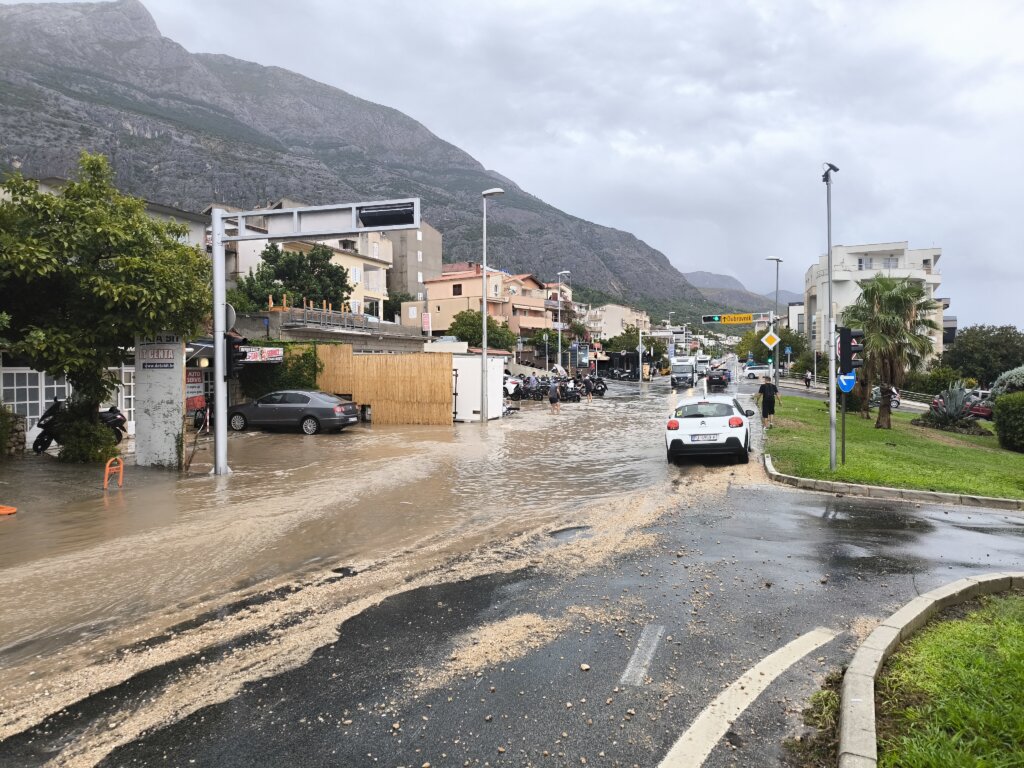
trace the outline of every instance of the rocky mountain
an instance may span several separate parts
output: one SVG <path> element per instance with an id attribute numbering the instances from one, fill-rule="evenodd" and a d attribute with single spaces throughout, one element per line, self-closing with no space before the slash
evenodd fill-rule
<path id="1" fill-rule="evenodd" d="M 747 291 L 744 285 L 737 279 L 731 276 L 718 274 L 705 271 L 696 271 L 683 273 L 688 282 L 699 289 L 713 289 Z"/>
<path id="2" fill-rule="evenodd" d="M 507 193 L 489 212 L 488 247 L 491 265 L 554 280 L 559 269 L 571 269 L 574 286 L 589 287 L 607 297 L 654 307 L 710 310 L 706 299 L 660 253 L 631 234 L 570 216 L 528 193 L 402 113 L 291 72 L 219 55 L 195 54 L 161 35 L 147 9 L 137 0 L 108 2 L 0 5 L 0 170 L 17 169 L 29 177 L 70 176 L 81 150 L 104 153 L 111 159 L 119 186 L 131 194 L 189 210 L 200 210 L 213 201 L 252 208 L 283 197 L 315 204 L 420 196 L 424 218 L 444 233 L 446 261 L 477 260 L 481 246 L 480 191 L 501 185 Z"/>
<path id="3" fill-rule="evenodd" d="M 739 310 L 748 311 L 768 311 L 774 308 L 775 298 L 775 291 L 762 295 L 750 291 L 737 279 L 731 276 L 702 271 L 683 273 L 685 278 L 702 293 L 707 300 Z M 780 314 L 791 301 L 803 301 L 803 295 L 780 288 L 778 295 Z"/>

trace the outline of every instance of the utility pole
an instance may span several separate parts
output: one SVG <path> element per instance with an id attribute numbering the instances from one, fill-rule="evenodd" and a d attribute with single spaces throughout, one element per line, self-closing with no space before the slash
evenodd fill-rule
<path id="1" fill-rule="evenodd" d="M 836 356 L 835 319 L 833 315 L 833 263 L 832 240 L 831 173 L 840 171 L 833 163 L 825 163 L 826 167 L 822 179 L 826 186 L 827 210 L 827 242 L 828 287 L 827 296 L 828 300 L 827 317 L 829 364 L 829 380 L 828 384 L 829 400 L 829 421 L 830 425 L 829 442 L 829 449 L 830 471 L 836 471 Z"/>

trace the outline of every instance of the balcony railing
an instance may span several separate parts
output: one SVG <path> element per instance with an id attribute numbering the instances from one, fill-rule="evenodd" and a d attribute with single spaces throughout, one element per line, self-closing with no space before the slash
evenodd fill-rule
<path id="1" fill-rule="evenodd" d="M 341 330 L 368 331 L 376 329 L 380 321 L 375 317 L 358 313 L 344 312 L 314 308 L 288 308 L 285 324 L 290 326 L 319 327 Z"/>

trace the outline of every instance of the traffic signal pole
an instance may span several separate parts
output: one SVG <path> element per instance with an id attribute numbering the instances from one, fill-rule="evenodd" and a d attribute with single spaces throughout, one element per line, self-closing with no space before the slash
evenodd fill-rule
<path id="1" fill-rule="evenodd" d="M 227 461 L 227 366 L 225 340 L 226 312 L 225 314 L 226 292 L 224 225 L 224 209 L 213 208 L 211 212 L 213 283 L 214 365 L 214 463 L 213 474 L 224 475 L 231 473 Z"/>
<path id="2" fill-rule="evenodd" d="M 839 171 L 832 164 L 828 164 L 822 178 L 826 185 L 827 209 L 827 230 L 828 298 L 827 316 L 829 363 L 829 381 L 828 385 L 829 401 L 829 453 L 830 471 L 836 471 L 836 341 L 835 337 L 836 327 L 833 311 L 833 261 L 832 238 L 831 193 L 831 174 L 833 170 Z"/>

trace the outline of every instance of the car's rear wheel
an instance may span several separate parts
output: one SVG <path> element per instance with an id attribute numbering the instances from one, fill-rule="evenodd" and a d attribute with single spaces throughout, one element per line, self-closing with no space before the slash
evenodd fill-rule
<path id="1" fill-rule="evenodd" d="M 307 435 L 313 435 L 320 431 L 320 425 L 317 419 L 311 416 L 306 416 L 300 423 L 300 427 L 302 432 Z"/>
<path id="2" fill-rule="evenodd" d="M 245 429 L 247 425 L 247 419 L 242 413 L 235 413 L 230 416 L 229 423 L 232 430 L 237 431 L 241 431 Z"/>
<path id="3" fill-rule="evenodd" d="M 668 464 L 673 464 L 674 460 L 673 456 L 671 452 L 667 450 L 666 453 L 666 459 Z"/>
<path id="4" fill-rule="evenodd" d="M 750 449 L 749 436 L 748 438 L 747 444 L 744 448 L 737 456 L 738 462 L 742 464 L 748 464 L 750 460 Z"/>

